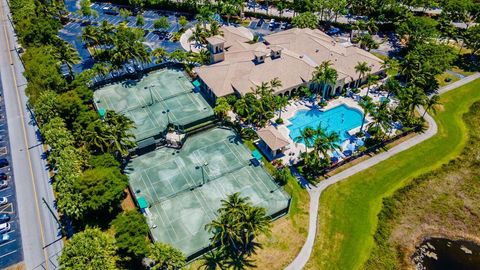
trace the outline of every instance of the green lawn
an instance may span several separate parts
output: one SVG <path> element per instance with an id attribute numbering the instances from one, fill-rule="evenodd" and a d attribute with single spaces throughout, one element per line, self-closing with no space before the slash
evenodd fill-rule
<path id="1" fill-rule="evenodd" d="M 458 155 L 462 149 L 467 138 L 465 125 L 462 120 L 462 115 L 467 112 L 471 104 L 480 98 L 480 79 L 454 90 L 442 96 L 443 107 L 435 117 L 439 131 L 434 137 L 375 166 L 329 188 L 322 194 L 318 220 L 319 220 L 319 231 L 312 256 L 306 269 L 360 269 L 368 257 L 373 245 L 373 235 L 376 229 L 377 215 L 381 208 L 383 198 L 392 194 L 395 190 L 404 185 L 414 177 L 438 167 Z"/>

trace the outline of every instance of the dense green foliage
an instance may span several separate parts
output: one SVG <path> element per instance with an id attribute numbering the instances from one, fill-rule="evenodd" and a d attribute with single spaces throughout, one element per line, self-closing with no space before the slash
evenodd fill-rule
<path id="1" fill-rule="evenodd" d="M 178 250 L 167 244 L 158 242 L 155 242 L 149 246 L 149 253 L 148 257 L 154 261 L 154 265 L 151 270 L 174 270 L 181 269 L 186 263 L 186 259 L 184 254 Z"/>
<path id="2" fill-rule="evenodd" d="M 119 258 L 117 254 L 117 248 L 113 237 L 103 232 L 97 228 L 87 228 L 82 232 L 75 234 L 67 243 L 64 248 L 60 257 L 60 265 L 61 269 L 70 270 L 78 270 L 82 269 L 95 270 L 114 270 L 119 269 L 117 263 L 118 265 Z"/>
<path id="3" fill-rule="evenodd" d="M 136 211 L 130 211 L 119 214 L 111 223 L 111 224 L 115 231 L 115 236 L 118 248 L 127 255 L 135 259 L 140 260 L 149 253 L 148 246 L 150 242 L 148 238 L 149 228 L 143 215 Z"/>

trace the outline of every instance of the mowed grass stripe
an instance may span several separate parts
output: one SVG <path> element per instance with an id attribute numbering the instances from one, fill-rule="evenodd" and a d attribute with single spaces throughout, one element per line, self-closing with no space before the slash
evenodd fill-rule
<path id="1" fill-rule="evenodd" d="M 328 188 L 321 197 L 318 221 L 319 227 L 314 250 L 306 269 L 360 269 L 368 257 L 373 245 L 373 235 L 376 229 L 377 217 L 382 205 L 382 199 L 390 195 L 397 189 L 403 186 L 414 177 L 434 169 L 447 162 L 459 154 L 467 139 L 466 126 L 462 119 L 463 115 L 475 101 L 480 100 L 480 79 L 458 88 L 443 95 L 441 101 L 443 105 L 441 109 L 434 117 L 438 126 L 438 132 L 434 137 L 379 164 Z"/>

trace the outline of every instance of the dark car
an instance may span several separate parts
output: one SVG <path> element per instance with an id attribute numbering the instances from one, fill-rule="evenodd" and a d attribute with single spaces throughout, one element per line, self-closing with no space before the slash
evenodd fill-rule
<path id="1" fill-rule="evenodd" d="M 7 180 L 8 179 L 8 175 L 4 173 L 0 173 L 0 180 Z"/>
<path id="2" fill-rule="evenodd" d="M 7 213 L 1 213 L 0 216 L 0 223 L 8 222 L 10 219 L 10 215 Z"/>
<path id="3" fill-rule="evenodd" d="M 0 168 L 8 166 L 9 164 L 8 160 L 4 158 L 1 158 L 0 161 Z"/>

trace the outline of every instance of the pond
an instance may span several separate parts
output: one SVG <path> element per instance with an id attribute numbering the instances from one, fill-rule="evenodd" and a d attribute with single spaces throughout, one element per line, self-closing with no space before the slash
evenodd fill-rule
<path id="1" fill-rule="evenodd" d="M 415 269 L 420 270 L 448 270 L 452 269 L 459 270 L 480 270 L 480 246 L 470 241 L 460 240 L 453 241 L 445 238 L 429 238 L 424 241 L 417 249 L 412 257 L 412 260 L 415 265 Z"/>

